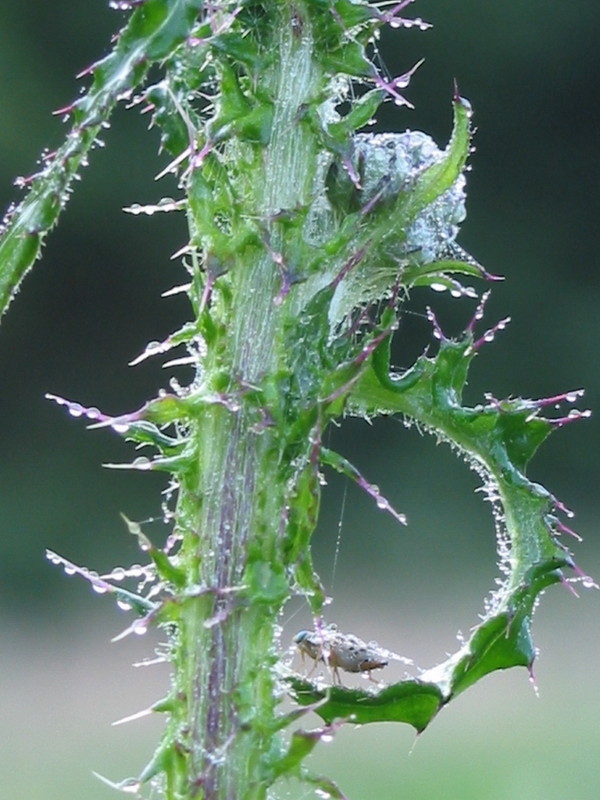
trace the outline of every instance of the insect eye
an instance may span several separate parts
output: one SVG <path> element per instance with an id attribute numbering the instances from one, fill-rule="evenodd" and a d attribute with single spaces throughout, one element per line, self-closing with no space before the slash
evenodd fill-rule
<path id="1" fill-rule="evenodd" d="M 302 630 L 295 635 L 293 639 L 294 643 L 299 644 L 309 635 L 309 632 L 305 630 Z"/>

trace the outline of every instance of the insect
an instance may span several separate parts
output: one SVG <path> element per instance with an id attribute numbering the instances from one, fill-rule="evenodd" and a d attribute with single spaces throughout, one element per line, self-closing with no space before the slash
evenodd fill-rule
<path id="1" fill-rule="evenodd" d="M 307 677 L 311 675 L 320 661 L 332 669 L 333 682 L 342 685 L 339 669 L 353 673 L 368 673 L 369 679 L 373 681 L 370 671 L 387 666 L 389 653 L 373 643 L 367 644 L 355 635 L 341 633 L 335 624 L 330 624 L 322 629 L 313 631 L 302 630 L 295 635 L 294 640 L 303 659 L 307 656 L 315 662 Z"/>

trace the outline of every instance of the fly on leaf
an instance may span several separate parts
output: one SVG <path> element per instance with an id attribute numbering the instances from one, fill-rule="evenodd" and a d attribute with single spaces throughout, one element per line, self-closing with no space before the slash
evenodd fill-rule
<path id="1" fill-rule="evenodd" d="M 302 630 L 295 635 L 294 640 L 304 662 L 306 655 L 315 662 L 306 677 L 309 677 L 321 661 L 331 669 L 334 684 L 342 685 L 339 669 L 352 673 L 367 673 L 371 681 L 373 679 L 370 671 L 387 666 L 390 653 L 374 643 L 368 644 L 353 634 L 345 634 L 338 630 L 337 625 L 331 624 L 323 628 L 312 631 Z"/>

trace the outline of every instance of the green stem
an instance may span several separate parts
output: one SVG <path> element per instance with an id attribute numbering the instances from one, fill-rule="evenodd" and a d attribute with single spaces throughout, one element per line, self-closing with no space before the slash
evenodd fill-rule
<path id="1" fill-rule="evenodd" d="M 223 280 L 230 289 L 229 300 L 221 299 L 224 345 L 212 349 L 210 365 L 202 379 L 203 391 L 219 383 L 222 397 L 235 398 L 229 405 L 219 402 L 203 406 L 196 424 L 197 466 L 188 482 L 180 487 L 178 525 L 183 533 L 182 552 L 190 580 L 180 616 L 178 640 L 173 654 L 177 708 L 169 723 L 181 764 L 172 770 L 167 797 L 212 800 L 259 800 L 267 795 L 265 754 L 277 754 L 275 677 L 270 667 L 275 660 L 276 622 L 289 590 L 283 577 L 281 538 L 285 516 L 287 464 L 282 459 L 278 433 L 273 427 L 256 425 L 264 406 L 257 404 L 257 392 L 251 390 L 283 366 L 286 355 L 279 346 L 286 314 L 276 301 L 280 277 L 278 267 L 262 247 L 244 253 L 244 263 L 235 263 Z M 273 248 L 282 249 L 286 242 L 275 218 L 278 212 L 307 203 L 316 149 L 309 129 L 295 121 L 313 86 L 312 45 L 306 22 L 300 38 L 291 26 L 291 9 L 282 8 L 279 29 L 279 57 L 272 75 L 266 77 L 275 107 L 270 142 L 257 161 L 251 185 L 255 186 L 247 212 L 257 216 Z"/>

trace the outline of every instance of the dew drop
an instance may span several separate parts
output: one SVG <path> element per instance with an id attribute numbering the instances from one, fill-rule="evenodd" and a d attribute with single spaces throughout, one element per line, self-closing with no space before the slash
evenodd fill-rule
<path id="1" fill-rule="evenodd" d="M 173 392 L 179 396 L 181 396 L 184 392 L 180 383 L 174 376 L 169 381 L 169 385 Z"/>
<path id="2" fill-rule="evenodd" d="M 576 391 L 568 392 L 565 396 L 565 400 L 568 402 L 574 402 L 585 393 L 584 392 L 583 390 L 574 390 Z"/>
<path id="3" fill-rule="evenodd" d="M 137 635 L 143 635 L 147 633 L 148 627 L 148 623 L 143 619 L 135 622 L 132 627 L 132 631 Z"/>
<path id="4" fill-rule="evenodd" d="M 431 285 L 430 283 L 430 288 L 434 291 L 438 292 L 442 292 L 446 291 L 447 288 L 445 284 L 439 283 L 432 283 Z"/>
<path id="5" fill-rule="evenodd" d="M 140 781 L 133 779 L 129 781 L 125 781 L 118 785 L 118 789 L 124 793 L 137 794 L 141 786 Z"/>
<path id="6" fill-rule="evenodd" d="M 99 594 L 103 594 L 107 592 L 109 588 L 105 585 L 101 583 L 97 582 L 92 582 L 92 587 L 93 591 Z"/>

